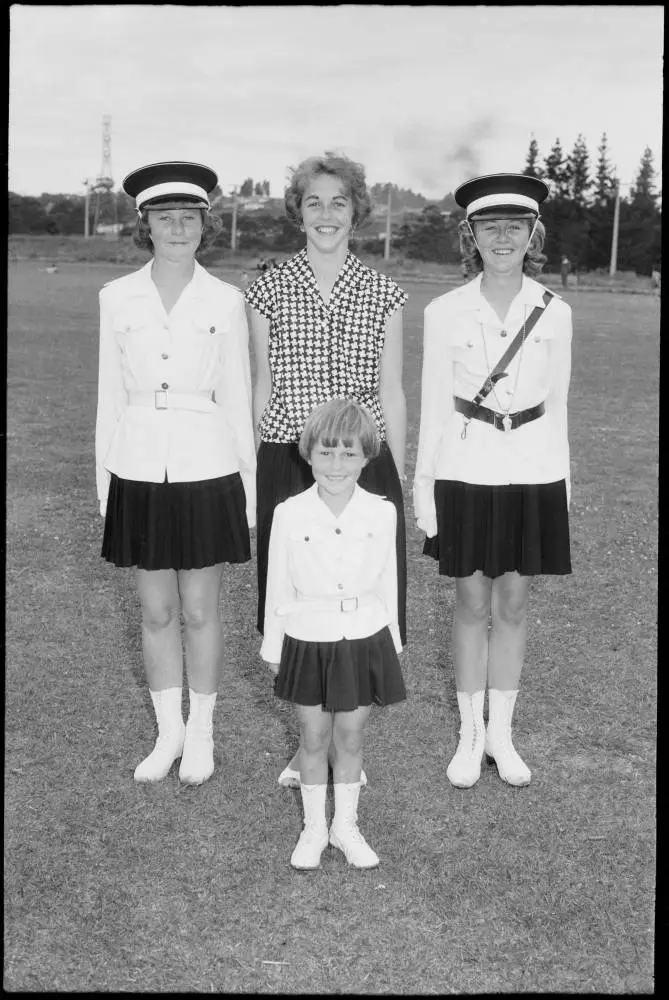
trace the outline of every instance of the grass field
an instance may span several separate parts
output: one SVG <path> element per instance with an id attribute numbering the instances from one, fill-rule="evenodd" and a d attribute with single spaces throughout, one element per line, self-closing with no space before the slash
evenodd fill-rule
<path id="1" fill-rule="evenodd" d="M 99 558 L 102 524 L 96 509 L 93 448 L 97 371 L 97 290 L 121 267 L 66 265 L 49 275 L 34 261 L 9 264 L 4 986 L 9 991 L 460 994 L 489 992 L 650 993 L 654 968 L 657 505 L 659 299 L 643 296 L 569 293 L 575 324 L 570 420 L 573 467 L 571 578 L 541 578 L 533 584 L 527 661 L 514 724 L 515 742 L 534 773 L 530 787 L 512 790 L 489 768 L 472 791 L 453 790 L 444 773 L 457 741 L 458 717 L 449 647 L 453 588 L 424 556 L 409 507 L 409 644 L 402 657 L 409 697 L 405 704 L 372 713 L 364 754 L 370 785 L 361 795 L 361 826 L 382 861 L 377 871 L 357 872 L 329 848 L 317 873 L 296 873 L 288 862 L 302 823 L 299 793 L 279 790 L 275 777 L 297 746 L 293 713 L 274 700 L 255 631 L 255 563 L 227 568 L 221 610 L 227 652 L 216 713 L 216 773 L 199 790 L 180 786 L 175 771 L 157 786 L 136 785 L 131 773 L 154 739 L 153 713 L 142 672 L 138 605 L 131 571 L 114 569 Z M 407 283 L 406 366 L 411 480 L 418 429 L 422 309 L 445 286 Z"/>

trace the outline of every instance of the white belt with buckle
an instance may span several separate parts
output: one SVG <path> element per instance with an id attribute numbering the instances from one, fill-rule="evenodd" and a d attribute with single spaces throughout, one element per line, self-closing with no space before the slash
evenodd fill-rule
<path id="1" fill-rule="evenodd" d="M 188 393 L 176 392 L 161 389 L 154 391 L 135 391 L 129 392 L 129 405 L 150 407 L 161 410 L 168 409 L 183 409 L 204 412 L 211 412 L 215 406 L 212 390 L 201 390 Z"/>
<path id="2" fill-rule="evenodd" d="M 298 600 L 280 605 L 275 610 L 276 615 L 283 616 L 295 613 L 323 612 L 352 613 L 379 601 L 376 594 L 370 593 L 341 598 L 319 598 Z"/>

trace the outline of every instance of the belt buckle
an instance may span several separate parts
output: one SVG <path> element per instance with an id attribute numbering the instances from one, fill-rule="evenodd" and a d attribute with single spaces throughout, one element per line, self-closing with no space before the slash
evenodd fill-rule
<path id="1" fill-rule="evenodd" d="M 512 420 L 511 416 L 507 413 L 502 417 L 502 421 L 503 429 L 506 433 L 512 429 Z"/>
<path id="2" fill-rule="evenodd" d="M 340 607 L 342 612 L 350 613 L 358 610 L 358 597 L 357 596 L 353 597 L 345 598 L 340 600 Z M 351 607 L 351 602 L 355 602 L 353 603 Z"/>
<path id="3" fill-rule="evenodd" d="M 167 390 L 155 390 L 154 393 L 154 405 L 156 409 L 168 409 L 168 394 Z"/>

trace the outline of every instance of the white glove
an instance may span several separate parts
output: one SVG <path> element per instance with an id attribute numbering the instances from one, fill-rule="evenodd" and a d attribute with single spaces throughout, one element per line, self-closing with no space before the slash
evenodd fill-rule
<path id="1" fill-rule="evenodd" d="M 430 538 L 436 536 L 438 532 L 436 515 L 430 515 L 425 517 L 421 517 L 417 519 L 417 527 L 425 532 L 427 537 Z"/>

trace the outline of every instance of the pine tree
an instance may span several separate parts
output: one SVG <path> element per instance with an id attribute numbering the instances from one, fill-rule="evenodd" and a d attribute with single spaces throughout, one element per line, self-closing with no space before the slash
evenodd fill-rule
<path id="1" fill-rule="evenodd" d="M 606 133 L 602 133 L 600 144 L 598 148 L 598 157 L 593 195 L 595 204 L 605 206 L 615 195 L 616 179 L 609 162 L 608 155 L 608 142 Z"/>
<path id="2" fill-rule="evenodd" d="M 650 148 L 646 146 L 641 160 L 636 180 L 630 191 L 630 195 L 632 202 L 641 202 L 646 204 L 655 208 L 657 197 L 654 189 L 656 185 L 654 181 L 655 173 L 653 162 L 653 154 Z"/>
<path id="3" fill-rule="evenodd" d="M 544 175 L 541 168 L 538 164 L 539 154 L 539 150 L 538 143 L 532 133 L 526 160 L 526 165 L 522 172 L 525 175 L 540 178 Z"/>
<path id="4" fill-rule="evenodd" d="M 588 190 L 593 183 L 589 176 L 589 156 L 584 136 L 580 132 L 576 140 L 571 154 L 569 158 L 569 165 L 571 174 L 570 183 L 570 191 L 573 201 L 581 206 L 585 205 Z"/>
<path id="5" fill-rule="evenodd" d="M 559 138 L 557 138 L 549 154 L 544 160 L 545 178 L 552 184 L 555 198 L 564 199 L 570 198 L 571 168 L 569 161 L 564 155 Z"/>

